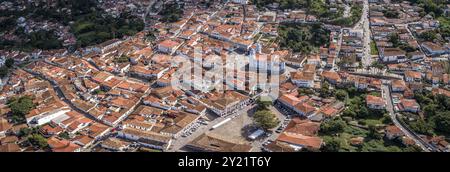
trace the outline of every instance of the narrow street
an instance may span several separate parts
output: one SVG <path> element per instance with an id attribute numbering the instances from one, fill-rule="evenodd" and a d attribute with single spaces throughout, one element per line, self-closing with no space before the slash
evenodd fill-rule
<path id="1" fill-rule="evenodd" d="M 44 79 L 50 83 L 54 89 L 57 94 L 57 96 L 69 106 L 70 106 L 71 109 L 76 111 L 81 114 L 82 114 L 86 117 L 97 122 L 104 124 L 103 122 L 82 111 L 80 109 L 73 105 L 73 103 L 66 99 L 59 86 L 55 84 L 51 81 L 44 78 L 42 79 Z M 36 77 L 40 77 L 40 76 L 27 71 L 28 70 L 23 70 L 25 71 L 32 75 Z"/>

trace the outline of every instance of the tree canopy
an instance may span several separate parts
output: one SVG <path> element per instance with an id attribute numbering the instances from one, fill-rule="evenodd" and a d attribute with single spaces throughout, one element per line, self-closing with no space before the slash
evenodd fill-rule
<path id="1" fill-rule="evenodd" d="M 298 52 L 308 54 L 322 46 L 328 46 L 329 40 L 330 31 L 326 30 L 321 24 L 303 25 L 301 24 L 282 24 L 279 28 L 279 34 L 280 46 L 284 48 L 288 48 L 293 50 L 294 52 Z"/>
<path id="2" fill-rule="evenodd" d="M 321 133 L 334 134 L 338 133 L 343 132 L 345 128 L 348 125 L 342 119 L 338 118 L 335 118 L 331 120 L 327 120 L 323 122 L 320 126 L 320 131 Z"/>
<path id="3" fill-rule="evenodd" d="M 279 123 L 279 121 L 277 117 L 271 111 L 265 110 L 261 110 L 263 111 L 257 111 L 254 115 L 253 117 L 256 124 L 266 130 L 272 129 L 276 127 Z"/>
<path id="4" fill-rule="evenodd" d="M 25 115 L 27 115 L 35 106 L 33 103 L 32 98 L 28 96 L 21 96 L 23 97 L 15 98 L 11 98 L 8 103 L 9 108 L 11 108 L 13 122 L 14 121 L 18 123 L 26 121 L 25 120 Z"/>

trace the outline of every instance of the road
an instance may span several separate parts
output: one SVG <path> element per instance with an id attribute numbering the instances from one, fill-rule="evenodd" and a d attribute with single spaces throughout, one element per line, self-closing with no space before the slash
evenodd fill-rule
<path id="1" fill-rule="evenodd" d="M 368 0 L 365 0 L 364 2 L 361 22 L 360 25 L 362 25 L 363 32 L 364 39 L 363 37 L 364 53 L 362 59 L 362 63 L 364 68 L 365 68 L 369 67 L 372 63 L 372 58 L 370 48 L 371 38 L 371 34 L 369 18 L 368 14 L 369 12 L 369 4 Z"/>
<path id="2" fill-rule="evenodd" d="M 383 84 L 382 87 L 382 94 L 386 101 L 386 108 L 394 124 L 408 137 L 414 140 L 415 144 L 419 146 L 426 152 L 430 152 L 430 148 L 432 150 L 434 150 L 433 146 L 430 145 L 424 141 L 415 133 L 409 130 L 408 128 L 398 121 L 397 116 L 397 115 L 394 110 L 394 106 L 392 100 L 389 87 L 387 84 Z"/>

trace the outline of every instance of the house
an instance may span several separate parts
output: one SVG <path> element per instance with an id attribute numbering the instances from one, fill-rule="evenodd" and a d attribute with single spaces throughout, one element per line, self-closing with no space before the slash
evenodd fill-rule
<path id="1" fill-rule="evenodd" d="M 335 85 L 341 82 L 342 82 L 342 80 L 340 76 L 337 72 L 331 71 L 323 71 L 321 75 L 322 75 L 322 78 L 323 76 L 325 80 L 332 84 L 336 84 Z"/>
<path id="2" fill-rule="evenodd" d="M 113 40 L 109 40 L 95 46 L 88 47 L 84 50 L 87 52 L 98 51 L 96 52 L 104 53 L 113 48 L 116 47 L 122 43 L 122 41 L 118 39 L 111 39 Z"/>
<path id="3" fill-rule="evenodd" d="M 47 142 L 49 146 L 53 153 L 54 152 L 79 152 L 81 151 L 81 147 L 76 144 L 73 143 L 69 141 L 64 139 L 60 139 L 55 137 L 52 137 L 48 139 Z"/>
<path id="4" fill-rule="evenodd" d="M 316 69 L 315 65 L 310 64 L 306 64 L 308 65 L 305 65 L 303 71 L 299 72 L 299 71 L 290 73 L 291 78 L 291 82 L 298 86 L 299 87 L 313 88 L 314 86 L 314 82 L 316 74 Z"/>
<path id="5" fill-rule="evenodd" d="M 250 0 L 232 0 L 233 3 L 244 4 L 248 4 L 248 1 Z"/>
<path id="6" fill-rule="evenodd" d="M 413 71 L 407 71 L 404 73 L 405 77 L 405 81 L 408 82 L 421 82 L 422 78 L 422 74 L 421 72 Z"/>
<path id="7" fill-rule="evenodd" d="M 64 131 L 64 129 L 58 125 L 52 122 L 46 124 L 40 128 L 39 132 L 45 136 L 50 136 L 57 135 Z"/>
<path id="8" fill-rule="evenodd" d="M 93 144 L 95 140 L 95 139 L 90 136 L 86 135 L 79 135 L 81 136 L 76 136 L 73 141 L 73 143 L 74 143 L 80 146 L 85 149 L 86 148 L 87 148 Z"/>
<path id="9" fill-rule="evenodd" d="M 162 52 L 163 53 L 172 54 L 179 48 L 181 44 L 175 41 L 173 41 L 168 39 L 163 41 L 158 44 L 158 51 Z"/>
<path id="10" fill-rule="evenodd" d="M 366 98 L 366 102 L 367 106 L 371 109 L 385 109 L 385 100 L 384 102 L 383 98 L 375 96 L 369 95 L 367 95 Z"/>
<path id="11" fill-rule="evenodd" d="M 163 135 L 152 131 L 149 131 L 141 130 L 129 127 L 125 127 L 124 129 L 118 132 L 118 137 L 134 141 L 136 141 L 143 146 L 155 149 L 163 150 L 167 150 L 170 146 L 172 144 L 172 140 L 170 136 Z"/>
<path id="12" fill-rule="evenodd" d="M 323 140 L 316 135 L 320 129 L 320 123 L 313 122 L 308 120 L 302 120 L 298 118 L 293 118 L 286 127 L 286 128 L 279 136 L 275 141 L 286 143 L 291 147 L 298 151 L 305 148 L 310 149 L 316 150 L 320 149 L 323 144 Z"/>
<path id="13" fill-rule="evenodd" d="M 414 51 L 416 52 L 411 52 L 406 55 L 412 60 L 421 60 L 425 58 L 426 57 L 425 54 L 419 51 Z"/>
<path id="14" fill-rule="evenodd" d="M 0 145 L 0 152 L 20 152 L 21 150 L 19 146 L 20 145 L 18 145 L 14 143 L 7 143 L 9 144 L 4 144 Z"/>
<path id="15" fill-rule="evenodd" d="M 270 143 L 267 145 L 263 147 L 264 151 L 271 152 L 294 152 L 298 151 L 293 148 L 287 143 L 276 141 L 274 141 Z"/>
<path id="16" fill-rule="evenodd" d="M 367 78 L 363 77 L 357 77 L 354 83 L 354 86 L 359 90 L 363 90 L 367 89 L 370 83 Z"/>
<path id="17" fill-rule="evenodd" d="M 449 97 L 450 97 L 450 91 L 446 90 L 447 89 L 437 88 L 433 88 L 432 91 L 433 95 L 441 94 L 446 96 Z"/>
<path id="18" fill-rule="evenodd" d="M 407 99 L 403 98 L 405 99 L 401 99 L 399 106 L 399 109 L 400 111 L 404 111 L 409 112 L 416 113 L 420 111 L 420 106 L 417 102 L 416 100 L 412 99 Z"/>
<path id="19" fill-rule="evenodd" d="M 380 54 L 380 59 L 384 62 L 386 63 L 395 62 L 395 63 L 404 61 L 406 58 L 406 52 L 398 48 L 383 48 L 385 49 L 381 49 Z"/>
<path id="20" fill-rule="evenodd" d="M 247 96 L 235 91 L 227 91 L 224 93 L 211 93 L 207 94 L 205 98 L 200 100 L 202 102 L 208 107 L 211 111 L 220 116 L 226 116 L 232 114 L 238 110 L 242 108 L 249 103 L 250 97 Z"/>
<path id="21" fill-rule="evenodd" d="M 301 103 L 300 103 L 296 105 L 295 104 L 295 108 L 293 110 L 299 114 L 299 115 L 304 116 L 311 116 L 316 110 L 316 108 L 305 102 Z"/>
<path id="22" fill-rule="evenodd" d="M 350 145 L 355 146 L 361 146 L 364 142 L 364 137 L 362 137 L 358 136 L 360 137 L 354 137 L 350 139 Z"/>
<path id="23" fill-rule="evenodd" d="M 319 54 L 315 54 L 317 55 L 311 55 L 307 57 L 307 64 L 311 64 L 313 65 L 320 66 L 321 64 L 321 59 Z"/>
<path id="24" fill-rule="evenodd" d="M 7 120 L 2 117 L 0 117 L 0 138 L 1 138 L 5 137 L 7 132 L 12 128 L 12 126 Z"/>
<path id="25" fill-rule="evenodd" d="M 39 126 L 49 122 L 54 119 L 55 119 L 64 115 L 71 110 L 66 104 L 61 101 L 59 101 L 52 104 L 42 106 L 42 107 L 31 110 L 26 116 L 26 120 L 28 125 L 31 126 Z"/>
<path id="26" fill-rule="evenodd" d="M 390 140 L 392 140 L 396 138 L 403 137 L 404 135 L 404 134 L 398 127 L 394 125 L 390 125 L 385 128 L 385 137 L 389 139 Z"/>
<path id="27" fill-rule="evenodd" d="M 443 47 L 442 46 L 435 43 L 429 42 L 425 42 L 421 44 L 421 45 L 426 54 L 430 56 L 438 56 L 449 53 L 448 52 L 448 50 L 447 50 Z"/>
<path id="28" fill-rule="evenodd" d="M 15 144 L 13 143 L 18 143 L 19 140 L 17 136 L 11 135 L 13 136 L 8 136 L 0 139 L 0 145 L 9 144 L 11 143 Z"/>
<path id="29" fill-rule="evenodd" d="M 289 52 L 287 51 L 279 51 L 270 55 L 269 54 L 265 54 L 255 53 L 256 50 L 252 49 L 249 59 L 249 66 L 251 70 L 258 70 L 261 72 L 270 71 L 273 73 L 283 73 L 285 70 L 285 63 L 281 61 L 281 58 L 283 58 L 287 56 Z M 259 46 L 261 45 L 257 45 L 257 47 Z"/>
<path id="30" fill-rule="evenodd" d="M 313 88 L 314 86 L 314 75 L 313 73 L 297 72 L 291 72 L 291 79 L 292 83 L 293 83 L 299 87 Z"/>
<path id="31" fill-rule="evenodd" d="M 121 140 L 117 138 L 109 137 L 100 144 L 101 147 L 109 150 L 116 151 L 124 151 L 129 145 L 129 143 Z"/>
<path id="32" fill-rule="evenodd" d="M 293 111 L 297 114 L 301 116 L 311 116 L 316 110 L 316 108 L 308 104 L 306 101 L 310 97 L 306 96 L 297 97 L 291 94 L 286 94 L 278 98 L 278 102 L 279 102 L 284 106 Z"/>
<path id="33" fill-rule="evenodd" d="M 252 150 L 252 146 L 248 144 L 238 143 L 225 139 L 215 135 L 209 134 L 204 133 L 196 138 L 186 145 L 187 148 L 194 151 L 201 152 L 249 152 Z"/>
<path id="34" fill-rule="evenodd" d="M 370 25 L 373 26 L 383 26 L 387 24 L 387 22 L 382 18 L 377 18 L 371 17 L 370 20 Z"/>
<path id="35" fill-rule="evenodd" d="M 402 92 L 406 90 L 407 88 L 406 84 L 404 80 L 393 80 L 391 83 L 391 87 L 393 92 Z"/>

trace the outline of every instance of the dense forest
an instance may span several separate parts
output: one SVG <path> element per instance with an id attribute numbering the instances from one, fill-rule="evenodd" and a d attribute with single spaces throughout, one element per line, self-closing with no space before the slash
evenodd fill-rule
<path id="1" fill-rule="evenodd" d="M 0 18 L 4 18 L 0 23 L 0 33 L 12 33 L 19 38 L 13 41 L 5 40 L 0 40 L 0 49 L 13 49 L 30 50 L 35 48 L 44 49 L 53 49 L 62 48 L 62 40 L 58 39 L 55 30 L 39 30 L 29 33 L 25 33 L 22 27 L 17 27 L 17 20 L 21 17 L 38 22 L 49 21 L 54 23 L 58 23 L 64 26 L 70 26 L 72 32 L 77 39 L 77 47 L 81 47 L 96 44 L 114 38 L 121 38 L 126 35 L 132 35 L 144 28 L 144 24 L 141 18 L 133 16 L 128 13 L 123 13 L 119 16 L 115 17 L 109 15 L 103 10 L 98 7 L 98 1 L 94 0 L 57 0 L 52 6 L 43 1 L 38 1 L 31 3 L 18 4 L 18 1 L 13 1 L 14 5 L 25 5 L 25 10 L 2 10 L 0 13 Z"/>
<path id="2" fill-rule="evenodd" d="M 279 34 L 280 46 L 284 48 L 291 48 L 294 52 L 298 52 L 308 54 L 317 49 L 321 46 L 328 46 L 330 32 L 324 28 L 321 24 L 306 25 L 294 24 L 284 24 L 279 26 Z"/>
<path id="3" fill-rule="evenodd" d="M 416 92 L 414 97 L 420 105 L 423 112 L 423 116 L 419 117 L 412 114 L 404 114 L 411 119 L 415 118 L 415 120 L 411 120 L 403 119 L 410 126 L 412 130 L 422 134 L 433 135 L 450 135 L 450 98 L 443 95 L 434 95 L 429 91 L 423 91 L 421 92 Z"/>

